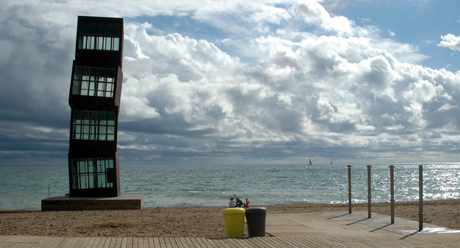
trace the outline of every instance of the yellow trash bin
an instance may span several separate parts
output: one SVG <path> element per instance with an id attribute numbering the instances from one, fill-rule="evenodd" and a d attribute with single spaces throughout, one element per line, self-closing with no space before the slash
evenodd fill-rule
<path id="1" fill-rule="evenodd" d="M 225 221 L 225 222 L 227 238 L 240 237 L 244 237 L 244 223 L 245 209 L 243 208 L 227 208 L 223 210 L 223 213 Z"/>

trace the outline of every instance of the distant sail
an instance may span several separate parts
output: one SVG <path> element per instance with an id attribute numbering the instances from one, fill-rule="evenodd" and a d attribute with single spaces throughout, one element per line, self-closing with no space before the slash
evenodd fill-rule
<path id="1" fill-rule="evenodd" d="M 309 165 L 312 165 L 311 159 L 309 159 Z"/>
<path id="2" fill-rule="evenodd" d="M 330 164 L 333 164 L 332 159 L 331 160 Z"/>

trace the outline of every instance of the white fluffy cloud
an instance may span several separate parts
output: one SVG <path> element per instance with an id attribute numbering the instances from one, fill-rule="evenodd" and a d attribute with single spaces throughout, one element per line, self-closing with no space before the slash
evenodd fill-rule
<path id="1" fill-rule="evenodd" d="M 455 73 L 423 67 L 416 64 L 427 58 L 415 46 L 380 37 L 378 27 L 362 27 L 345 17 L 332 15 L 325 10 L 320 1 L 301 1 L 297 2 L 267 1 L 246 3 L 235 1 L 207 4 L 196 1 L 181 3 L 175 1 L 154 3 L 139 1 L 122 8 L 117 7 L 116 2 L 99 1 L 105 15 L 117 15 L 130 17 L 168 15 L 172 21 L 182 18 L 196 20 L 209 29 L 220 29 L 224 35 L 210 39 L 191 37 L 178 32 L 166 33 L 147 18 L 125 20 L 124 75 L 119 132 L 119 153 L 123 160 L 151 160 L 174 163 L 185 159 L 204 163 L 229 162 L 236 160 L 300 162 L 305 156 L 364 161 L 398 157 L 401 162 L 426 149 L 437 158 L 417 156 L 421 159 L 437 159 L 449 157 L 460 142 L 459 127 L 460 72 Z M 0 85 L 0 110 L 2 114 L 0 129 L 1 158 L 6 159 L 20 151 L 36 151 L 39 143 L 56 143 L 50 150 L 66 152 L 69 111 L 67 102 L 71 63 L 74 50 L 76 14 L 70 18 L 60 12 L 64 6 L 75 13 L 92 14 L 95 3 L 87 3 L 42 1 L 42 14 L 31 5 L 9 5 L 0 12 L 5 16 L 0 22 L 0 46 L 0 64 L 5 65 L 0 71 L 1 82 L 15 82 Z M 441 45 L 455 50 L 455 37 L 444 36 Z M 19 134 L 34 134 L 28 138 Z M 49 137 L 50 130 L 57 130 Z"/>
<path id="2" fill-rule="evenodd" d="M 460 37 L 452 34 L 446 34 L 448 35 L 441 36 L 442 41 L 440 42 L 439 46 L 449 48 L 455 51 L 460 51 Z"/>

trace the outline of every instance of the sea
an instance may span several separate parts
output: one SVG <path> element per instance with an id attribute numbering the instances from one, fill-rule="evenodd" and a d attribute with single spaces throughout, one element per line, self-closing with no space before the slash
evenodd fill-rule
<path id="1" fill-rule="evenodd" d="M 248 198 L 251 205 L 302 204 L 331 204 L 348 202 L 348 168 L 346 164 L 298 164 L 288 165 L 284 164 L 254 165 L 250 164 L 216 165 L 120 165 L 121 194 L 142 194 L 144 198 L 144 207 L 227 206 L 230 197 Z M 52 196 L 68 194 L 69 190 L 67 165 L 17 166 L 8 166 L 0 165 L 0 209 L 40 209 L 42 199 Z M 460 163 L 423 163 L 423 182 L 424 200 L 453 199 L 460 198 Z M 419 164 L 394 164 L 395 201 L 419 201 Z M 371 194 L 372 202 L 390 202 L 390 164 L 378 164 L 371 167 Z M 368 171 L 366 165 L 352 165 L 351 172 L 352 203 L 368 202 Z"/>

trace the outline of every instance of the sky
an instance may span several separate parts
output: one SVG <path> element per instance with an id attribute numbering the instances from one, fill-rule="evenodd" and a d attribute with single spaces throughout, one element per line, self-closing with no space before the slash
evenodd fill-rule
<path id="1" fill-rule="evenodd" d="M 197 0 L 193 1 L 173 0 L 100 0 L 96 1 L 74 0 L 0 0 L 0 165 L 14 165 L 67 164 L 70 123 L 70 109 L 68 102 L 72 64 L 75 53 L 77 16 L 103 16 L 124 18 L 124 40 L 123 83 L 118 135 L 118 150 L 121 165 L 138 164 L 301 164 L 311 159 L 315 163 L 374 164 L 446 162 L 460 162 L 460 0 L 299 0 Z"/>

